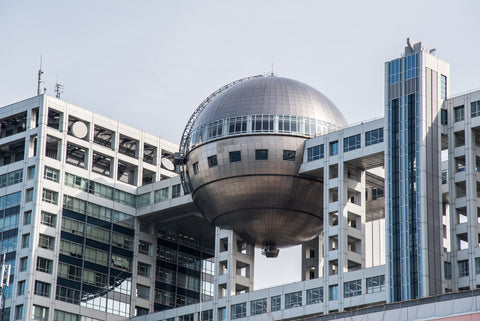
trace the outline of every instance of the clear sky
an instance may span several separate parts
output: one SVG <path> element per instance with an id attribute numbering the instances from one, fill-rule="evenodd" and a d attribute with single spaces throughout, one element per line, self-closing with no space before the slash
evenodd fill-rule
<path id="1" fill-rule="evenodd" d="M 437 49 L 436 55 L 451 63 L 451 93 L 458 93 L 480 88 L 480 1 L 411 0 L 399 1 L 284 1 L 280 0 L 206 1 L 126 1 L 120 0 L 90 1 L 16 1 L 0 0 L 0 107 L 35 95 L 40 54 L 43 54 L 44 86 L 52 96 L 56 80 L 64 86 L 63 99 L 69 102 L 178 143 L 188 118 L 205 97 L 225 84 L 242 77 L 270 72 L 272 68 L 277 75 L 296 79 L 315 87 L 332 100 L 352 123 L 383 115 L 384 61 L 399 57 L 403 52 L 407 37 L 424 42 L 428 47 Z M 278 260 L 259 260 L 255 270 L 257 288 L 300 280 L 299 248 L 282 250 Z"/>

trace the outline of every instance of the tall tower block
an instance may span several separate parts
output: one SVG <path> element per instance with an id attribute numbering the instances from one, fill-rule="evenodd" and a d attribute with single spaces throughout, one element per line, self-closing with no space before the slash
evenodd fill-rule
<path id="1" fill-rule="evenodd" d="M 386 198 L 387 276 L 389 287 L 389 301 L 408 300 L 442 293 L 442 226 L 441 173 L 441 149 L 440 112 L 442 104 L 447 96 L 449 76 L 449 64 L 441 60 L 434 55 L 435 50 L 428 49 L 421 42 L 412 44 L 408 38 L 404 56 L 385 63 L 385 116 L 388 147 L 385 155 L 386 173 Z"/>

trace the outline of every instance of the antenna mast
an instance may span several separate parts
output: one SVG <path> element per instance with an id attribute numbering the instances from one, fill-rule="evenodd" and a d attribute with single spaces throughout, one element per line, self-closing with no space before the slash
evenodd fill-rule
<path id="1" fill-rule="evenodd" d="M 41 53 L 40 62 L 40 68 L 38 72 L 38 80 L 37 91 L 37 95 L 40 95 L 41 93 L 41 84 L 42 82 L 41 77 L 43 73 L 42 68 L 42 55 Z"/>
<path id="2" fill-rule="evenodd" d="M 64 86 L 60 84 L 57 82 L 56 81 L 55 90 L 56 94 L 56 98 L 60 99 L 61 97 L 62 92 L 63 94 L 63 90 L 61 90 L 65 87 Z"/>

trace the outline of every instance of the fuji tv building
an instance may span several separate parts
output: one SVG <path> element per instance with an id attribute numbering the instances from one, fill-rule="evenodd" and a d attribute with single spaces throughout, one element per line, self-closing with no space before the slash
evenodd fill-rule
<path id="1" fill-rule="evenodd" d="M 1 320 L 77 321 L 118 320 L 150 321 L 303 320 L 471 320 L 480 318 L 480 187 L 480 90 L 450 97 L 449 64 L 435 56 L 424 44 L 408 41 L 401 57 L 385 63 L 385 117 L 348 126 L 340 110 L 318 90 L 298 81 L 273 75 L 242 78 L 216 90 L 198 106 L 187 123 L 179 145 L 55 98 L 43 94 L 0 108 L 0 201 L 2 236 L 2 264 L 10 274 L 3 280 Z M 283 248 L 301 244 L 301 281 L 254 291 L 255 247 L 274 261 Z"/>

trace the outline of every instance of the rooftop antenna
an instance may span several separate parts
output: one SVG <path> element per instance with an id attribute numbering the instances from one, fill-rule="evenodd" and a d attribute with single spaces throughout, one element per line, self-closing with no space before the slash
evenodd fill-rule
<path id="1" fill-rule="evenodd" d="M 63 90 L 64 86 L 59 83 L 58 84 L 58 80 L 55 85 L 55 88 L 56 98 L 60 99 L 61 97 L 62 92 L 63 94 Z"/>
<path id="2" fill-rule="evenodd" d="M 42 68 L 42 55 L 41 53 L 40 62 L 40 68 L 38 72 L 38 78 L 37 91 L 37 95 L 40 95 L 41 93 L 41 84 L 42 82 L 41 77 L 43 73 Z"/>
<path id="3" fill-rule="evenodd" d="M 272 63 L 271 74 L 270 74 L 272 77 L 275 76 L 274 71 L 274 65 L 272 61 Z"/>

